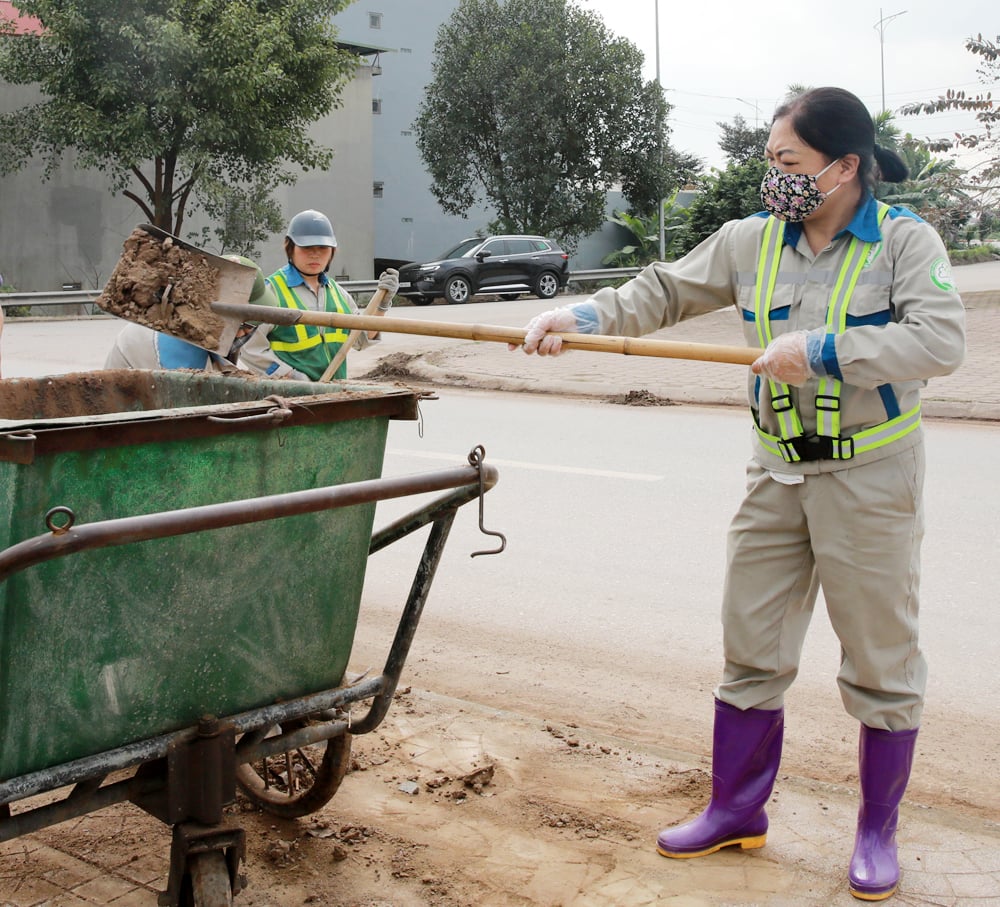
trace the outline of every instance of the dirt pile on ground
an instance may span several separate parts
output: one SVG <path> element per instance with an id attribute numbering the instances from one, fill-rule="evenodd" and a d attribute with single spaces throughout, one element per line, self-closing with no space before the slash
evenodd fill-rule
<path id="1" fill-rule="evenodd" d="M 413 361 L 420 358 L 419 355 L 399 352 L 386 355 L 379 360 L 376 366 L 358 377 L 367 380 L 392 379 L 411 380 L 416 377 L 410 366 Z"/>
<path id="2" fill-rule="evenodd" d="M 210 261 L 208 256 L 167 236 L 163 239 L 138 226 L 125 241 L 122 254 L 97 303 L 104 310 L 119 317 L 180 338 L 213 351 L 219 344 L 224 325 L 223 319 L 211 311 L 210 304 L 219 298 L 221 272 Z"/>
<path id="3" fill-rule="evenodd" d="M 655 394 L 645 389 L 631 390 L 624 394 L 607 397 L 606 401 L 610 403 L 618 405 L 637 406 L 671 406 L 676 405 L 672 400 Z"/>

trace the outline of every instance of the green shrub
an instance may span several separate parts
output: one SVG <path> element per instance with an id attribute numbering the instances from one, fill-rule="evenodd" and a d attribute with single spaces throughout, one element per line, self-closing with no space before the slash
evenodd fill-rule
<path id="1" fill-rule="evenodd" d="M 1000 260 L 1000 250 L 988 245 L 984 245 L 972 248 L 953 250 L 949 250 L 949 255 L 952 265 L 979 263 L 996 260 Z"/>

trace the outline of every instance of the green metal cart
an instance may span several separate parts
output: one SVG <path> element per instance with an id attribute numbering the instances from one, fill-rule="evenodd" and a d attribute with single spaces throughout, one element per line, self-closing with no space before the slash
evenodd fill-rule
<path id="1" fill-rule="evenodd" d="M 160 904 L 217 907 L 240 890 L 244 831 L 223 821 L 223 807 L 234 800 L 237 786 L 268 811 L 287 817 L 303 816 L 323 806 L 337 790 L 350 762 L 350 739 L 378 727 L 388 709 L 456 512 L 468 502 L 482 498 L 498 477 L 477 446 L 466 465 L 394 479 L 380 479 L 389 420 L 417 418 L 417 392 L 398 387 L 270 381 L 193 372 L 101 371 L 64 376 L 0 381 L 0 565 L 0 842 L 127 799 L 172 827 L 171 874 Z M 431 528 L 381 674 L 345 684 L 368 555 L 429 524 Z M 372 531 L 377 501 L 430 492 L 444 493 L 378 532 Z"/>

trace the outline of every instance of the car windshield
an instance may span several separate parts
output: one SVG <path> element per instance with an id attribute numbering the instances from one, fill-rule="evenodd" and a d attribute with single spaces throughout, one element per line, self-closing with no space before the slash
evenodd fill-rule
<path id="1" fill-rule="evenodd" d="M 463 257 L 468 252 L 479 245 L 484 241 L 480 238 L 472 238 L 463 241 L 456 246 L 444 252 L 437 260 L 441 261 Z"/>

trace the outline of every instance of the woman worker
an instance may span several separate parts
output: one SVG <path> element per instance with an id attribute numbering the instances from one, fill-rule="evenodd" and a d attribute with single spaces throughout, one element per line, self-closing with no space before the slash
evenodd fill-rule
<path id="1" fill-rule="evenodd" d="M 284 247 L 288 263 L 269 277 L 268 282 L 282 308 L 356 314 L 358 309 L 351 297 L 327 274 L 336 251 L 337 241 L 330 220 L 319 211 L 307 210 L 293 216 L 286 232 Z M 254 372 L 274 378 L 318 381 L 349 335 L 348 330 L 307 325 L 277 326 L 262 324 L 241 351 L 240 364 Z M 398 271 L 388 268 L 380 276 L 377 288 L 387 290 L 386 300 L 378 306 L 378 315 L 384 315 L 391 307 L 392 299 L 399 285 Z M 373 332 L 362 334 L 357 348 L 363 348 L 378 335 Z M 346 378 L 346 359 L 335 372 L 334 378 Z"/>
<path id="2" fill-rule="evenodd" d="M 803 642 L 820 584 L 843 651 L 838 683 L 845 709 L 860 722 L 859 763 L 861 797 L 855 844 L 848 871 L 850 892 L 861 900 L 881 900 L 894 894 L 900 879 L 895 837 L 900 801 L 908 782 L 925 693 L 926 663 L 918 644 L 919 551 L 923 532 L 924 449 L 920 417 L 920 392 L 927 379 L 954 371 L 964 356 L 964 314 L 944 246 L 932 227 L 907 210 L 880 204 L 872 195 L 877 179 L 899 183 L 907 174 L 899 156 L 876 145 L 872 120 L 861 100 L 839 88 L 816 88 L 790 99 L 776 111 L 765 151 L 769 167 L 760 193 L 766 212 L 726 225 L 677 262 L 651 264 L 623 287 L 602 289 L 585 302 L 541 314 L 529 323 L 524 351 L 559 354 L 562 341 L 549 331 L 642 335 L 711 310 L 735 306 L 749 344 L 764 349 L 747 376 L 754 437 L 746 495 L 730 527 L 722 608 L 725 670 L 715 693 L 712 796 L 706 809 L 690 822 L 660 832 L 656 847 L 664 857 L 696 858 L 732 845 L 763 847 L 768 824 L 765 807 L 773 789 L 782 749 L 784 695 L 797 673 Z"/>

